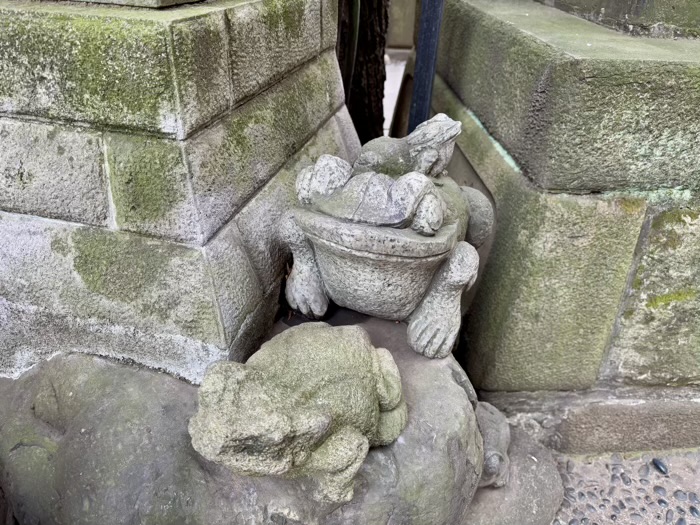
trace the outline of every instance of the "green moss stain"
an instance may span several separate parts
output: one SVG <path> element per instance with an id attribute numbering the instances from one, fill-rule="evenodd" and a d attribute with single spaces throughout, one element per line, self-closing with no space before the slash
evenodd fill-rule
<path id="1" fill-rule="evenodd" d="M 700 215 L 698 212 L 684 209 L 675 209 L 673 210 L 664 211 L 655 217 L 652 223 L 652 229 L 659 230 L 670 226 L 681 225 L 685 225 L 690 221 L 696 221 Z"/>
<path id="2" fill-rule="evenodd" d="M 656 309 L 667 306 L 673 303 L 694 300 L 698 295 L 698 291 L 690 288 L 686 288 L 673 292 L 661 295 L 649 297 L 646 303 L 647 308 Z"/>
<path id="3" fill-rule="evenodd" d="M 0 16 L 0 99 L 11 101 L 18 111 L 48 116 L 175 132 L 172 116 L 175 105 L 167 46 L 167 25 L 141 20 L 130 20 L 55 12 L 47 13 L 32 11 Z"/>
<path id="4" fill-rule="evenodd" d="M 174 256 L 173 250 L 178 248 L 161 243 L 155 244 L 142 236 L 88 229 L 78 229 L 72 235 L 72 240 L 75 247 L 74 268 L 90 291 L 117 301 L 132 303 L 142 298 L 146 290 L 157 285 Z"/>
<path id="5" fill-rule="evenodd" d="M 282 32 L 296 38 L 300 36 L 303 27 L 305 0 L 263 0 L 262 5 L 262 18 L 264 23 L 271 32 Z"/>
<path id="6" fill-rule="evenodd" d="M 167 217 L 174 208 L 186 198 L 185 181 L 187 175 L 182 159 L 180 149 L 176 142 L 136 136 L 110 135 L 107 139 L 111 186 L 119 225 L 138 225 L 144 223 L 156 222 Z"/>
<path id="7" fill-rule="evenodd" d="M 646 203 L 643 199 L 627 198 L 622 198 L 617 201 L 622 209 L 628 214 L 636 216 L 638 215 L 646 209 Z"/>

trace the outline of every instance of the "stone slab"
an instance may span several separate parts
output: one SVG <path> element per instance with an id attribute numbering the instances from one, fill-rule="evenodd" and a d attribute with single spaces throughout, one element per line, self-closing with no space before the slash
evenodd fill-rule
<path id="1" fill-rule="evenodd" d="M 203 249 L 181 245 L 149 237 L 0 212 L 0 296 L 4 302 L 0 318 L 0 376 L 14 376 L 60 349 L 82 351 L 132 360 L 195 381 L 200 380 L 207 365 L 226 355 L 247 315 L 257 306 L 262 297 L 256 275 L 249 262 L 238 233 L 224 231 Z"/>
<path id="2" fill-rule="evenodd" d="M 339 2 L 332 0 L 321 0 L 321 49 L 324 50 L 336 46 L 338 29 Z"/>
<path id="3" fill-rule="evenodd" d="M 103 11 L 87 11 L 85 7 L 57 4 L 16 2 L 4 0 L 0 5 L 0 112 L 139 129 L 176 135 L 180 130 L 176 97 L 168 51 L 169 31 L 167 25 L 154 20 L 114 17 Z"/>
<path id="4" fill-rule="evenodd" d="M 683 386 L 700 385 L 700 208 L 687 207 L 670 209 L 655 213 L 649 220 L 644 238 L 640 245 L 640 255 L 622 311 L 603 372 L 603 378 L 609 381 L 649 386 L 672 385 Z"/>
<path id="5" fill-rule="evenodd" d="M 293 70 L 317 56 L 321 50 L 321 0 L 259 0 L 255 2 L 220 0 L 159 11 L 128 7 L 86 6 L 70 2 L 35 2 L 0 0 L 0 114 L 21 115 L 80 122 L 102 127 L 131 129 L 166 135 L 181 140 L 196 132 L 231 110 L 243 100 L 269 87 Z"/>
<path id="6" fill-rule="evenodd" d="M 446 84 L 437 78 L 434 90 L 433 108 L 463 123 L 463 131 L 456 143 L 493 196 L 496 206 L 496 233 L 484 274 L 466 322 L 468 372 L 476 387 L 486 390 L 570 390 L 590 387 L 596 380 L 624 291 L 645 214 L 646 204 L 641 199 L 606 196 L 592 197 L 552 194 L 539 191 L 531 185 L 510 156 L 488 133 L 472 113 L 465 109 Z"/>
<path id="7" fill-rule="evenodd" d="M 492 134 L 512 155 L 535 184 L 549 190 L 583 193 L 620 189 L 699 188 L 700 172 L 695 160 L 700 150 L 700 89 L 696 86 L 700 68 L 700 41 L 693 40 L 640 39 L 614 31 L 538 3 L 524 0 L 448 0 L 445 7 L 438 72 L 466 106 L 474 112 Z"/>
<path id="8" fill-rule="evenodd" d="M 700 10 L 697 3 L 691 0 L 656 0 L 652 2 L 639 3 L 635 0 L 538 0 L 545 4 L 606 26 L 636 35 L 666 38 L 689 37 L 695 37 L 700 36 Z"/>
<path id="9" fill-rule="evenodd" d="M 111 190 L 117 228 L 122 230 L 142 233 L 173 240 L 202 244 L 203 240 L 199 219 L 189 181 L 189 172 L 180 142 L 144 135 L 113 133 L 105 133 L 104 137 Z"/>
<path id="10" fill-rule="evenodd" d="M 199 0 L 72 0 L 70 1 L 83 2 L 87 2 L 101 4 L 105 4 L 123 6 L 130 6 L 144 8 L 165 8 L 195 2 Z M 64 0 L 56 0 L 60 2 Z"/>
<path id="11" fill-rule="evenodd" d="M 235 100 L 240 100 L 258 92 L 280 78 L 287 72 L 317 55 L 321 47 L 321 0 L 266 0 L 247 3 L 228 10 L 230 49 L 230 63 Z"/>
<path id="12" fill-rule="evenodd" d="M 338 508 L 312 501 L 307 480 L 236 476 L 199 456 L 191 446 L 186 424 L 196 410 L 197 388 L 165 375 L 88 356 L 57 356 L 15 381 L 0 378 L 0 483 L 12 515 L 20 523 L 70 523 L 74 525 L 114 525 L 132 522 L 206 523 L 216 525 L 236 523 L 317 525 L 409 523 L 413 525 L 454 525 L 463 523 L 464 511 L 476 488 L 481 468 L 481 443 L 465 376 L 453 358 L 426 360 L 405 345 L 405 326 L 386 321 L 358 319 L 355 313 L 335 320 L 345 324 L 359 322 L 373 334 L 373 343 L 390 347 L 402 375 L 404 394 L 411 415 L 407 428 L 395 444 L 371 450 L 357 476 L 353 502 Z"/>
<path id="13" fill-rule="evenodd" d="M 568 454 L 592 454 L 618 452 L 632 452 L 700 447 L 700 429 L 691 422 L 700 417 L 700 401 L 695 388 L 684 388 L 598 387 L 588 391 L 576 392 L 500 392 L 484 393 L 484 398 L 505 413 L 511 423 L 524 429 L 547 447 Z"/>
<path id="14" fill-rule="evenodd" d="M 10 211 L 85 223 L 94 225 L 107 226 L 109 219 L 107 184 L 103 166 L 102 141 L 100 134 L 77 128 L 0 118 L 0 209 Z"/>
<path id="15" fill-rule="evenodd" d="M 334 52 L 326 52 L 267 91 L 238 108 L 229 116 L 187 141 L 185 150 L 191 168 L 193 188 L 205 239 L 209 238 L 224 224 L 229 221 L 247 200 L 270 179 L 289 158 L 304 145 L 323 123 L 343 105 L 344 96 L 340 74 Z"/>

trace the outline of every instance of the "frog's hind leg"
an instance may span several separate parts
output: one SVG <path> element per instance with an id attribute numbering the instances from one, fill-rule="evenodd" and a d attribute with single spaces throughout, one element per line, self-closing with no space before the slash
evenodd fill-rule
<path id="1" fill-rule="evenodd" d="M 400 435 L 407 423 L 408 419 L 408 412 L 407 405 L 402 398 L 398 405 L 391 410 L 380 412 L 377 434 L 371 442 L 371 446 L 385 446 L 394 442 Z"/>
<path id="2" fill-rule="evenodd" d="M 280 226 L 280 238 L 291 250 L 293 257 L 293 266 L 290 274 L 287 279 L 285 293 L 286 298 L 290 306 L 304 315 L 313 318 L 319 318 L 324 315 L 328 307 L 328 299 L 316 261 L 313 250 L 306 236 L 296 222 L 294 215 L 290 212 L 281 219 Z"/>
<path id="3" fill-rule="evenodd" d="M 425 297 L 410 318 L 408 328 L 408 343 L 415 351 L 429 358 L 444 358 L 451 352 L 459 332 L 461 321 L 461 297 L 464 289 L 470 287 L 476 279 L 479 265 L 479 257 L 475 248 L 462 240 L 455 247 L 449 258 L 437 272 Z"/>
<path id="4" fill-rule="evenodd" d="M 308 463 L 304 466 L 304 470 L 312 474 L 318 485 L 315 496 L 317 500 L 333 502 L 348 502 L 352 499 L 354 492 L 354 478 L 369 452 L 369 441 L 362 433 L 351 427 L 343 427 L 331 436 L 318 448 L 314 451 Z"/>

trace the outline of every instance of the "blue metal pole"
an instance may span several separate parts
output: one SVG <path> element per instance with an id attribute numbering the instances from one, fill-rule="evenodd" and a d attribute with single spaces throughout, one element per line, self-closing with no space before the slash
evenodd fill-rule
<path id="1" fill-rule="evenodd" d="M 439 37 L 443 14 L 444 0 L 422 0 L 414 77 L 413 91 L 409 116 L 408 133 L 412 132 L 417 126 L 428 119 L 430 115 L 430 107 L 432 96 L 433 82 L 436 68 Z"/>

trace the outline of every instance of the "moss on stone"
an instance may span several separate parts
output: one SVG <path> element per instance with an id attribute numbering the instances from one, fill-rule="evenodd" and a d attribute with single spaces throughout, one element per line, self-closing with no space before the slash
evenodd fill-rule
<path id="1" fill-rule="evenodd" d="M 118 225 L 126 225 L 163 220 L 186 196 L 183 179 L 186 175 L 179 146 L 176 142 L 147 137 L 122 135 L 110 135 L 108 139 L 108 160 L 110 167 L 110 178 Z"/>
<path id="2" fill-rule="evenodd" d="M 646 303 L 647 308 L 656 309 L 667 306 L 673 303 L 687 301 L 695 299 L 698 295 L 698 291 L 694 289 L 688 288 L 679 290 L 662 295 L 649 297 Z"/>
<path id="3" fill-rule="evenodd" d="M 158 284 L 178 248 L 162 243 L 156 244 L 141 236 L 90 229 L 78 229 L 71 235 L 76 252 L 74 260 L 74 268 L 90 291 L 118 301 L 129 303 L 136 301 L 143 296 L 145 290 Z"/>
<path id="4" fill-rule="evenodd" d="M 0 104 L 15 111 L 50 117 L 94 122 L 119 126 L 148 128 L 155 131 L 176 132 L 174 88 L 168 57 L 168 31 L 166 25 L 146 21 L 90 16 L 71 11 L 17 11 L 0 12 Z"/>
<path id="5" fill-rule="evenodd" d="M 696 211 L 684 209 L 674 209 L 665 211 L 657 215 L 652 222 L 653 229 L 658 230 L 671 226 L 680 225 L 686 225 L 688 221 L 692 221 L 697 220 L 700 215 L 700 213 Z"/>

